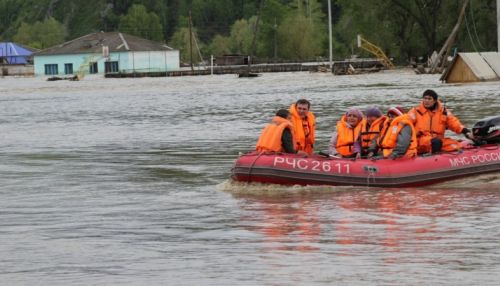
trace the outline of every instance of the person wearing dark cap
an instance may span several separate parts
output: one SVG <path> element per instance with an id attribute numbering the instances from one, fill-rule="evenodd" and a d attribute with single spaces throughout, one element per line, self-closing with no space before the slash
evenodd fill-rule
<path id="1" fill-rule="evenodd" d="M 373 140 L 378 137 L 384 125 L 384 123 L 388 118 L 384 115 L 383 115 L 379 108 L 375 107 L 368 107 L 364 112 L 366 118 L 363 122 L 361 133 L 361 139 L 362 155 L 365 156 L 368 154 L 368 150 Z"/>
<path id="2" fill-rule="evenodd" d="M 330 141 L 329 152 L 330 155 L 352 158 L 361 158 L 361 129 L 364 124 L 364 120 L 362 112 L 356 108 L 350 108 L 336 125 L 336 130 L 333 134 Z"/>
<path id="3" fill-rule="evenodd" d="M 385 158 L 395 159 L 401 157 L 411 158 L 417 155 L 417 145 L 416 132 L 411 121 L 403 108 L 399 106 L 395 107 L 391 107 L 387 113 L 387 119 L 384 123 L 383 129 L 378 137 L 372 141 L 372 144 L 369 149 L 368 157 L 371 158 L 376 154 L 384 157 Z"/>
<path id="4" fill-rule="evenodd" d="M 424 91 L 421 104 L 411 109 L 408 114 L 414 125 L 417 132 L 418 146 L 418 154 L 429 153 L 436 153 L 442 151 L 448 152 L 453 151 L 460 150 L 461 146 L 459 142 L 453 139 L 444 137 L 446 128 L 458 134 L 462 133 L 468 138 L 472 138 L 472 134 L 470 130 L 462 125 L 458 118 L 451 113 L 438 98 L 438 94 L 433 90 L 429 89 Z"/>
<path id="5" fill-rule="evenodd" d="M 304 156 L 308 155 L 303 151 L 298 151 L 294 149 L 294 129 L 291 121 L 291 115 L 289 111 L 285 109 L 279 109 L 269 125 L 267 125 L 262 132 L 256 145 L 256 150 L 260 152 L 279 152 L 297 154 Z"/>

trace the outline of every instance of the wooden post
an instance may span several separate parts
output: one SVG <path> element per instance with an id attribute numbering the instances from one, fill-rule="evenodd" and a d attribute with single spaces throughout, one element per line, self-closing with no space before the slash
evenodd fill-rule
<path id="1" fill-rule="evenodd" d="M 437 70 L 440 61 L 444 61 L 447 59 L 443 58 L 444 53 L 448 50 L 448 47 L 452 45 L 455 39 L 464 16 L 465 12 L 465 10 L 469 2 L 469 0 L 465 0 L 464 2 L 460 13 L 457 22 L 448 38 L 438 54 L 436 61 L 432 63 L 432 65 L 430 69 L 430 73 L 435 73 Z"/>

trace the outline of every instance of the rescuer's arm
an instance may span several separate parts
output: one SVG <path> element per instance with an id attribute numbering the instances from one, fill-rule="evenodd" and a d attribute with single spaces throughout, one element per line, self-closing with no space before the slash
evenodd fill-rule
<path id="1" fill-rule="evenodd" d="M 396 146 L 393 150 L 390 156 L 390 158 L 397 158 L 395 157 L 403 156 L 407 151 L 410 145 L 412 136 L 412 130 L 410 126 L 406 125 L 407 126 L 403 127 L 398 135 L 397 139 Z"/>

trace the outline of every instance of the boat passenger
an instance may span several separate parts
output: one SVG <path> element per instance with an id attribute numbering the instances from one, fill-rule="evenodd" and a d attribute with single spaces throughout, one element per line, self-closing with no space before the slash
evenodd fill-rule
<path id="1" fill-rule="evenodd" d="M 356 108 L 350 108 L 347 112 L 336 125 L 336 130 L 333 134 L 330 141 L 329 152 L 330 155 L 339 156 L 349 158 L 347 157 L 361 158 L 361 132 L 364 120 L 362 112 Z"/>
<path id="2" fill-rule="evenodd" d="M 289 110 L 292 116 L 291 121 L 294 127 L 295 139 L 295 149 L 299 151 L 303 151 L 310 155 L 313 151 L 315 139 L 315 133 L 316 123 L 314 114 L 310 110 L 311 105 L 309 101 L 305 99 L 299 99 L 296 103 L 292 104 Z"/>
<path id="3" fill-rule="evenodd" d="M 269 125 L 267 125 L 262 132 L 256 145 L 256 150 L 260 152 L 280 152 L 296 154 L 296 153 L 303 156 L 307 156 L 306 152 L 294 149 L 294 131 L 292 123 L 290 122 L 291 116 L 290 112 L 285 109 L 279 109 Z"/>
<path id="4" fill-rule="evenodd" d="M 383 115 L 379 108 L 375 107 L 368 107 L 364 113 L 367 119 L 362 123 L 366 123 L 362 127 L 361 135 L 362 155 L 365 156 L 368 154 L 368 150 L 373 140 L 378 137 L 383 127 L 383 123 L 387 120 L 387 116 Z"/>
<path id="5" fill-rule="evenodd" d="M 399 157 L 404 157 L 411 158 L 417 155 L 417 145 L 416 132 L 411 120 L 402 107 L 391 107 L 386 114 L 388 118 L 384 124 L 383 128 L 378 138 L 374 139 L 369 149 L 368 159 L 372 157 L 376 154 L 385 158 L 395 159 Z"/>
<path id="6" fill-rule="evenodd" d="M 443 137 L 447 128 L 458 134 L 462 133 L 468 138 L 473 138 L 471 131 L 460 123 L 459 119 L 453 115 L 450 111 L 446 109 L 443 103 L 439 101 L 437 93 L 433 90 L 429 90 L 424 91 L 422 101 L 420 105 L 410 110 L 408 114 L 414 125 L 417 132 L 418 146 L 418 153 L 436 153 L 442 151 L 454 151 L 462 149 L 460 143 L 453 139 Z"/>

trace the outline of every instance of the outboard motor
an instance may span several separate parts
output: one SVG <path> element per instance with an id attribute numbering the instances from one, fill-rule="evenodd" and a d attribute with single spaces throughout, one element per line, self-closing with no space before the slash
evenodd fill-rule
<path id="1" fill-rule="evenodd" d="M 500 116 L 492 116 L 494 117 L 489 117 L 477 122 L 473 127 L 472 131 L 476 144 L 482 145 L 485 144 L 495 144 L 500 143 Z"/>

